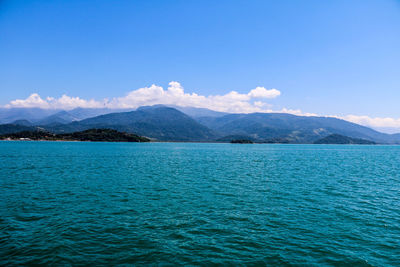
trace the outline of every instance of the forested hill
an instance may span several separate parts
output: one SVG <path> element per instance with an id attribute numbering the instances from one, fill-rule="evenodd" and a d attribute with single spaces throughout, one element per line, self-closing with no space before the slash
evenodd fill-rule
<path id="1" fill-rule="evenodd" d="M 313 143 L 316 144 L 362 144 L 367 145 L 376 144 L 375 142 L 363 139 L 353 138 L 337 134 L 333 134 L 318 140 Z"/>
<path id="2" fill-rule="evenodd" d="M 62 134 L 54 134 L 49 132 L 43 131 L 24 131 L 16 133 L 1 135 L 0 139 L 7 140 L 39 140 L 56 141 L 60 140 L 67 141 L 92 141 L 115 142 L 147 142 L 151 141 L 147 138 L 133 134 L 120 132 L 110 129 L 90 129 L 85 131 Z"/>

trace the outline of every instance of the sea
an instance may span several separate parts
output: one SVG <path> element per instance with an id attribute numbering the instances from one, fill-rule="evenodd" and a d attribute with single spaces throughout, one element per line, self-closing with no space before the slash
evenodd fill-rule
<path id="1" fill-rule="evenodd" d="M 130 265 L 174 266 L 178 265 L 207 266 L 211 265 L 272 266 L 400 266 L 400 146 L 360 145 L 224 144 L 200 143 L 128 143 L 1 141 L 0 148 L 0 266 L 35 265 L 87 265 L 91 266 Z"/>

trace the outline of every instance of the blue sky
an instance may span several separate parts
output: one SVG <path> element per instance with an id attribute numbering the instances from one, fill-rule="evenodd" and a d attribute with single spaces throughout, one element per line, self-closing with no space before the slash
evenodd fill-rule
<path id="1" fill-rule="evenodd" d="M 281 95 L 260 99 L 268 104 L 263 108 L 279 111 L 283 109 L 299 110 L 303 113 L 341 116 L 356 115 L 371 118 L 393 118 L 392 122 L 385 123 L 381 121 L 375 127 L 400 127 L 400 1 L 380 0 L 344 1 L 179 1 L 21 1 L 0 1 L 0 105 L 5 105 L 16 99 L 25 99 L 35 92 L 43 98 L 67 96 L 100 101 L 127 96 L 129 92 L 155 84 L 167 90 L 170 81 L 178 81 L 186 93 L 203 96 L 228 94 L 235 90 L 243 100 L 253 88 L 265 87 L 266 91 L 276 88 Z M 229 96 L 220 101 L 232 101 Z"/>

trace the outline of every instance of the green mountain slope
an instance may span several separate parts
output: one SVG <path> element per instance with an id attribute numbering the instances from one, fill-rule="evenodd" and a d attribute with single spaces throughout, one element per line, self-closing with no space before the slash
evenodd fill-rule
<path id="1" fill-rule="evenodd" d="M 37 129 L 37 127 L 27 126 L 16 124 L 1 124 L 0 127 L 0 135 L 14 133 L 24 131 L 36 131 Z"/>
<path id="2" fill-rule="evenodd" d="M 195 121 L 195 120 L 183 113 L 173 108 L 159 106 L 154 107 L 146 107 L 140 108 L 136 111 L 107 114 L 64 125 L 60 125 L 53 127 L 48 127 L 47 129 L 58 133 L 80 131 L 91 128 L 109 128 L 121 131 L 133 133 L 163 141 L 208 141 L 213 140 L 217 137 L 211 130 Z"/>
<path id="3" fill-rule="evenodd" d="M 318 140 L 313 143 L 316 144 L 369 144 L 367 145 L 373 144 L 377 144 L 374 142 L 362 139 L 354 138 L 352 138 L 345 136 L 337 134 L 333 134 Z"/>
<path id="4" fill-rule="evenodd" d="M 379 143 L 400 143 L 400 139 L 398 135 L 391 135 L 378 132 L 370 128 L 339 119 L 327 117 L 315 117 L 297 116 L 289 114 L 273 113 L 254 113 L 250 114 L 231 114 L 220 117 L 201 117 L 196 120 L 223 136 L 236 135 L 242 135 L 251 137 L 254 141 L 267 142 L 272 139 L 283 139 L 293 143 L 312 143 L 319 139 L 335 133 L 354 138 L 359 138 L 372 141 Z"/>

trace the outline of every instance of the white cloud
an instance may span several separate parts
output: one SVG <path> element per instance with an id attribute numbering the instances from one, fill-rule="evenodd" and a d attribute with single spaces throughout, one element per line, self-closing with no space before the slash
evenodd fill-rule
<path id="1" fill-rule="evenodd" d="M 232 91 L 224 95 L 213 95 L 205 96 L 194 93 L 185 93 L 182 86 L 179 82 L 171 81 L 166 91 L 162 86 L 153 85 L 135 90 L 122 97 L 117 97 L 110 100 L 105 99 L 100 101 L 92 100 L 85 100 L 78 97 L 71 97 L 64 95 L 59 98 L 48 97 L 43 100 L 37 93 L 33 94 L 26 99 L 19 99 L 10 102 L 6 107 L 38 107 L 48 109 L 72 109 L 77 107 L 94 108 L 102 107 L 115 108 L 135 108 L 146 105 L 163 104 L 170 105 L 187 106 L 212 109 L 217 111 L 249 113 L 250 112 L 268 112 L 265 108 L 269 105 L 261 100 L 279 97 L 280 93 L 278 90 L 274 89 L 269 90 L 263 87 L 257 87 L 246 94 L 242 94 L 235 91 Z"/>
<path id="2" fill-rule="evenodd" d="M 263 87 L 256 87 L 255 89 L 251 90 L 248 94 L 249 97 L 256 98 L 275 98 L 277 97 L 282 93 L 276 89 L 271 89 L 269 90 Z"/>
<path id="3" fill-rule="evenodd" d="M 37 93 L 34 93 L 24 100 L 17 99 L 12 101 L 4 107 L 31 107 L 46 108 L 44 109 L 49 108 L 49 104 L 48 101 L 42 99 Z M 51 100 L 49 97 L 48 100 Z"/>
<path id="4" fill-rule="evenodd" d="M 85 100 L 78 97 L 70 97 L 66 95 L 62 95 L 61 97 L 57 99 L 52 97 L 47 97 L 46 99 L 42 99 L 37 93 L 33 93 L 27 98 L 23 100 L 19 99 L 11 101 L 9 104 L 5 105 L 6 108 L 16 107 L 21 108 L 32 108 L 34 107 L 46 109 L 72 109 L 77 107 L 81 107 L 94 108 L 103 107 L 103 103 L 93 100 Z"/>
<path id="5" fill-rule="evenodd" d="M 391 118 L 385 117 L 387 118 L 375 117 L 373 118 L 368 116 L 348 115 L 341 117 L 341 118 L 348 121 L 366 126 L 374 128 L 379 130 L 380 129 L 387 131 L 394 132 L 400 132 L 400 118 Z M 392 128 L 392 130 L 391 130 L 387 128 Z"/>

